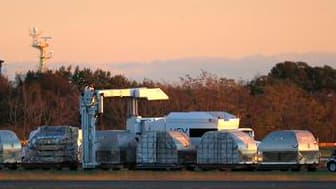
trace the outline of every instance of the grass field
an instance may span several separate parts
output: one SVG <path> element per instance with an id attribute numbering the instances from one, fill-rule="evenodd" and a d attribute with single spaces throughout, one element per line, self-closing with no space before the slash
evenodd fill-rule
<path id="1" fill-rule="evenodd" d="M 260 180 L 274 181 L 336 181 L 336 173 L 330 173 L 325 170 L 319 170 L 316 172 L 308 172 L 304 171 L 298 172 L 266 171 L 256 171 L 252 172 L 236 171 L 128 171 L 130 170 L 112 171 L 94 170 L 86 171 L 80 170 L 76 171 L 62 170 L 9 170 L 0 170 L 0 180 L 60 180 L 64 180 L 85 181 L 83 180 L 94 181 L 119 180 L 210 180 L 233 181 L 262 181 Z"/>

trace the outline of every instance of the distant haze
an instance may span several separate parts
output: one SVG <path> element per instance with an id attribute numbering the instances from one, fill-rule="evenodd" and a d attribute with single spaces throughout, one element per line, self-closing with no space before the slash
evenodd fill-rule
<path id="1" fill-rule="evenodd" d="M 285 54 L 270 56 L 257 55 L 245 57 L 237 59 L 233 59 L 221 57 L 193 57 L 176 59 L 158 60 L 147 62 L 109 62 L 96 64 L 95 62 L 79 62 L 75 63 L 65 62 L 58 62 L 60 63 L 50 62 L 48 65 L 49 69 L 57 69 L 61 66 L 67 66 L 71 65 L 73 69 L 78 65 L 81 68 L 89 68 L 93 70 L 99 68 L 105 71 L 109 71 L 113 74 L 121 74 L 130 79 L 140 81 L 146 78 L 156 81 L 162 81 L 173 82 L 178 81 L 179 77 L 182 77 L 189 73 L 192 76 L 197 76 L 201 71 L 205 71 L 221 77 L 238 80 L 250 80 L 257 76 L 267 74 L 276 63 L 287 61 L 302 61 L 307 63 L 312 66 L 322 66 L 327 65 L 336 68 L 336 53 L 315 53 L 293 54 Z M 8 76 L 11 81 L 14 77 L 15 73 L 24 73 L 30 70 L 37 70 L 37 62 L 12 62 L 4 64 L 4 75 Z"/>

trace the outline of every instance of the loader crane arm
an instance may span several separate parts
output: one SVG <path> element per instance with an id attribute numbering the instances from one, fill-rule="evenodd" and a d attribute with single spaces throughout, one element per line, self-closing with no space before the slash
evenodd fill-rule
<path id="1" fill-rule="evenodd" d="M 137 99 L 144 98 L 148 100 L 167 100 L 168 96 L 159 88 L 140 88 L 118 89 L 114 89 L 96 90 L 91 87 L 85 87 L 85 88 L 80 98 L 80 103 L 81 125 L 83 137 L 83 142 L 82 147 L 83 151 L 82 156 L 82 165 L 84 169 L 94 168 L 97 166 L 95 150 L 95 135 L 96 120 L 98 116 L 104 112 L 103 108 L 104 108 L 103 104 L 104 98 L 113 98 L 117 97 L 122 98 L 126 98 L 129 100 L 128 109 L 128 117 L 134 116 L 138 116 Z"/>

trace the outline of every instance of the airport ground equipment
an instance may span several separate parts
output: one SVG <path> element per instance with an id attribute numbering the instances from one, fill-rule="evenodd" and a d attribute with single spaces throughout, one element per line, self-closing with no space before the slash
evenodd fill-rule
<path id="1" fill-rule="evenodd" d="M 21 149 L 22 147 L 20 141 L 17 136 L 13 131 L 7 130 L 0 130 L 0 168 L 3 167 L 16 168 L 17 164 L 21 163 Z"/>
<path id="2" fill-rule="evenodd" d="M 139 98 L 144 98 L 148 100 L 167 100 L 168 96 L 159 88 L 142 88 L 120 89 L 114 89 L 96 90 L 91 87 L 86 87 L 80 98 L 81 127 L 83 134 L 83 142 L 82 165 L 84 169 L 94 168 L 97 166 L 96 155 L 96 143 L 95 139 L 96 135 L 96 131 L 95 129 L 97 116 L 103 113 L 103 102 L 104 98 L 111 98 L 113 97 L 126 98 L 129 100 L 128 109 L 128 117 L 130 118 L 138 116 L 137 102 Z M 134 129 L 137 134 L 138 130 Z"/>
<path id="3" fill-rule="evenodd" d="M 316 140 L 309 131 L 304 131 L 292 130 L 280 131 L 267 135 L 260 145 L 256 154 L 257 142 L 252 137 L 243 131 L 236 129 L 234 130 L 208 131 L 203 135 L 200 143 L 195 150 L 188 136 L 181 132 L 173 131 L 145 131 L 139 135 L 126 130 L 104 130 L 96 132 L 95 143 L 96 150 L 95 151 L 97 164 L 96 168 L 107 168 L 118 169 L 123 168 L 156 169 L 196 168 L 205 169 L 245 169 L 249 170 L 257 168 L 257 170 L 269 169 L 288 170 L 299 171 L 299 168 L 306 167 L 308 171 L 314 171 L 318 165 L 320 152 L 314 145 Z M 70 140 L 70 146 L 80 146 L 80 137 L 71 137 L 71 131 L 64 135 L 60 128 L 66 128 L 70 126 L 45 126 L 32 131 L 30 135 L 28 145 L 24 150 L 23 156 L 20 155 L 20 142 L 14 133 L 10 131 L 0 131 L 0 155 L 1 165 L 10 168 L 14 168 L 22 166 L 24 168 L 60 168 L 65 167 L 74 168 L 70 165 L 78 165 L 70 161 L 65 162 L 59 157 L 69 153 L 69 148 L 61 144 L 68 144 Z M 336 171 L 335 157 L 332 157 L 326 165 L 330 172 Z M 76 160 L 76 154 L 72 156 Z M 19 159 L 23 157 L 22 163 Z"/>
<path id="4" fill-rule="evenodd" d="M 120 89 L 114 89 L 96 90 L 91 87 L 86 87 L 81 96 L 80 103 L 81 121 L 83 133 L 83 153 L 82 160 L 83 168 L 94 168 L 98 165 L 96 161 L 95 136 L 95 129 L 96 119 L 103 111 L 103 102 L 104 98 L 119 97 L 128 99 L 128 113 L 126 123 L 126 130 L 137 135 L 141 135 L 141 133 L 152 131 L 178 131 L 184 133 L 191 138 L 191 143 L 195 146 L 197 146 L 203 134 L 208 131 L 214 131 L 228 129 L 237 129 L 239 126 L 239 118 L 226 112 L 213 111 L 207 112 L 202 111 L 196 112 L 172 112 L 163 117 L 142 117 L 138 115 L 138 107 L 137 102 L 139 98 L 145 98 L 148 100 L 167 100 L 168 96 L 159 88 L 142 88 Z"/>
<path id="5" fill-rule="evenodd" d="M 274 131 L 268 134 L 261 142 L 258 147 L 258 152 L 262 159 L 259 165 L 259 169 L 276 169 L 276 168 L 284 170 L 289 169 L 296 171 L 300 170 L 300 168 L 305 167 L 310 171 L 314 171 L 319 164 L 320 158 L 320 153 L 318 143 L 316 139 L 310 131 L 304 130 L 283 130 L 279 131 Z"/>

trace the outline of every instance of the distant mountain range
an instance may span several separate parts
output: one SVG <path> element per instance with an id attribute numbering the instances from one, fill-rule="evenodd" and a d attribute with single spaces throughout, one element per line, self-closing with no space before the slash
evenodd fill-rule
<path id="1" fill-rule="evenodd" d="M 191 57 L 176 59 L 160 60 L 156 60 L 149 62 L 124 62 L 120 63 L 116 62 L 109 62 L 105 63 L 101 62 L 84 62 L 80 63 L 62 62 L 54 62 L 51 60 L 48 65 L 49 69 L 56 69 L 63 65 L 66 67 L 72 64 L 73 68 L 78 65 L 81 68 L 90 68 L 94 70 L 98 68 L 109 71 L 113 74 L 124 74 L 127 78 L 142 81 L 144 78 L 156 81 L 164 81 L 171 82 L 178 81 L 179 77 L 183 77 L 187 74 L 194 76 L 198 75 L 202 70 L 223 77 L 238 80 L 252 80 L 255 76 L 267 74 L 276 63 L 287 61 L 302 61 L 307 63 L 312 66 L 321 66 L 328 65 L 332 67 L 336 67 L 336 53 L 305 53 L 301 54 L 289 53 L 270 56 L 260 55 L 247 56 L 245 57 L 234 59 L 222 57 Z M 25 73 L 29 70 L 37 70 L 37 62 L 6 62 L 3 66 L 3 72 L 10 80 L 14 80 L 15 73 Z"/>

